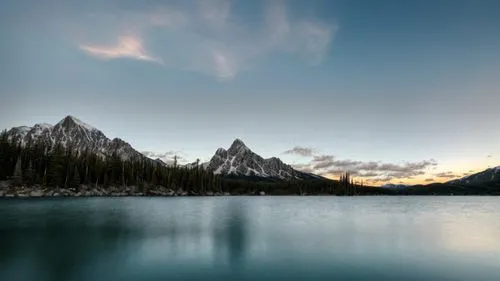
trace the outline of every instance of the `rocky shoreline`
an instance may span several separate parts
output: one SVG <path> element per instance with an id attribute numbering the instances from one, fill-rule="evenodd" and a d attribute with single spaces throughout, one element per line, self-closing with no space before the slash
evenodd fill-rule
<path id="1" fill-rule="evenodd" d="M 21 198 L 56 197 L 137 197 L 145 196 L 152 197 L 168 197 L 191 196 L 231 196 L 231 193 L 213 192 L 209 191 L 203 194 L 190 191 L 186 191 L 181 189 L 175 190 L 169 189 L 161 186 L 149 187 L 139 191 L 139 188 L 134 186 L 120 187 L 116 187 L 112 186 L 105 188 L 98 186 L 86 186 L 82 185 L 77 188 L 56 188 L 37 185 L 29 186 L 14 186 L 4 183 L 0 183 L 0 197 L 13 198 Z"/>

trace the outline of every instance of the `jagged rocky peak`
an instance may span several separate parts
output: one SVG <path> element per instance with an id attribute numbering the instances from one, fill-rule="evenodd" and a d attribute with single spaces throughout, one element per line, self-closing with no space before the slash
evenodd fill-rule
<path id="1" fill-rule="evenodd" d="M 119 155 L 123 160 L 132 159 L 143 158 L 144 156 L 132 148 L 129 144 L 122 140 L 117 138 L 111 140 L 104 135 L 101 131 L 73 116 L 69 115 L 60 121 L 54 126 L 49 124 L 41 123 L 37 124 L 32 127 L 16 127 L 7 132 L 9 141 L 18 143 L 22 146 L 32 142 L 41 142 L 51 147 L 59 145 L 66 147 L 70 146 L 77 151 L 83 152 L 88 150 L 93 151 L 102 156 Z"/>
<path id="2" fill-rule="evenodd" d="M 97 130 L 94 127 L 84 122 L 73 116 L 69 115 L 68 115 L 58 123 L 57 123 L 55 127 L 62 127 L 67 129 L 71 129 L 76 127 L 80 127 L 90 131 Z"/>
<path id="3" fill-rule="evenodd" d="M 240 152 L 246 152 L 250 151 L 250 150 L 241 139 L 237 138 L 233 141 L 233 142 L 228 151 L 229 155 L 234 155 Z"/>
<path id="4" fill-rule="evenodd" d="M 33 128 L 36 128 L 42 130 L 48 129 L 52 129 L 54 127 L 50 124 L 46 123 L 39 123 L 35 124 Z"/>
<path id="5" fill-rule="evenodd" d="M 18 126 L 20 127 L 15 127 L 11 129 L 11 131 L 26 135 L 32 128 L 27 126 Z"/>
<path id="6" fill-rule="evenodd" d="M 279 158 L 275 157 L 272 157 L 268 159 L 270 162 L 282 163 L 282 162 Z"/>
<path id="7" fill-rule="evenodd" d="M 112 144 L 113 143 L 120 145 L 129 145 L 128 143 L 123 140 L 119 138 L 115 138 L 112 140 Z"/>
<path id="8" fill-rule="evenodd" d="M 207 169 L 212 170 L 216 174 L 226 176 L 249 176 L 267 178 L 294 179 L 303 179 L 312 178 L 316 177 L 313 175 L 294 170 L 291 166 L 285 164 L 278 158 L 274 157 L 267 159 L 265 159 L 249 149 L 241 139 L 237 138 L 233 142 L 228 150 L 221 148 L 219 148 L 211 159 L 206 165 Z"/>
<path id="9" fill-rule="evenodd" d="M 223 148 L 219 148 L 219 150 L 218 148 L 214 156 L 225 157 L 227 157 L 228 152 L 227 150 Z"/>
<path id="10" fill-rule="evenodd" d="M 238 138 L 236 138 L 233 142 L 231 146 L 232 147 L 238 148 L 242 147 L 246 147 L 245 143 L 242 140 Z"/>

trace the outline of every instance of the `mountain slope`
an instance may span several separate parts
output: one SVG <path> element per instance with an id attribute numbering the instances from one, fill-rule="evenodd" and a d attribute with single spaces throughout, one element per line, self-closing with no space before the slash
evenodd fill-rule
<path id="1" fill-rule="evenodd" d="M 118 138 L 112 140 L 108 138 L 99 130 L 87 124 L 72 116 L 67 116 L 55 125 L 45 124 L 37 124 L 32 127 L 23 126 L 13 128 L 7 132 L 7 139 L 11 142 L 16 143 L 23 147 L 33 144 L 37 142 L 41 142 L 52 147 L 59 145 L 66 147 L 71 146 L 75 150 L 81 152 L 89 150 L 103 156 L 110 156 L 114 154 L 118 155 L 122 160 L 139 159 L 144 157 L 142 154 L 135 150 L 126 142 Z"/>
<path id="2" fill-rule="evenodd" d="M 487 169 L 481 172 L 459 179 L 453 180 L 446 183 L 452 184 L 473 185 L 477 184 L 481 184 L 491 182 L 500 182 L 500 166 L 496 167 Z"/>
<path id="3" fill-rule="evenodd" d="M 285 180 L 298 179 L 321 179 L 321 177 L 315 175 L 302 172 L 295 170 L 291 166 L 284 163 L 279 159 L 275 157 L 265 159 L 252 151 L 240 139 L 236 139 L 232 144 L 229 149 L 219 148 L 209 162 L 202 165 L 218 175 L 237 177 L 248 177 L 273 178 Z"/>

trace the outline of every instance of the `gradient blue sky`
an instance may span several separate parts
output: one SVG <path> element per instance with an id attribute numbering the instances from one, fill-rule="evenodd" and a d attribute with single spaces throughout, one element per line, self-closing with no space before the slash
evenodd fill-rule
<path id="1" fill-rule="evenodd" d="M 253 150 L 265 157 L 276 156 L 303 169 L 334 175 L 339 170 L 348 168 L 375 182 L 411 182 L 440 181 L 500 164 L 500 1 L 486 0 L 392 0 L 227 1 L 223 0 L 179 1 L 86 0 L 4 0 L 0 5 L 0 128 L 44 122 L 55 124 L 69 113 L 100 129 L 109 137 L 119 137 L 129 142 L 138 150 L 159 153 L 176 151 L 188 160 L 208 160 L 219 146 L 228 147 L 235 137 L 241 138 Z M 296 146 L 313 150 L 296 150 L 284 153 Z"/>

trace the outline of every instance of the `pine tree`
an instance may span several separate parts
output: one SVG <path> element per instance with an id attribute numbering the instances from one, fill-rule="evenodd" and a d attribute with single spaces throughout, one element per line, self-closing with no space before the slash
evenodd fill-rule
<path id="1" fill-rule="evenodd" d="M 73 176 L 71 182 L 71 188 L 78 188 L 80 186 L 81 182 L 80 174 L 78 169 L 79 168 L 75 166 L 73 170 Z"/>
<path id="2" fill-rule="evenodd" d="M 124 162 L 120 163 L 122 164 L 121 177 L 121 183 L 122 187 L 125 187 L 126 186 L 125 177 L 125 164 Z"/>
<path id="3" fill-rule="evenodd" d="M 21 158 L 20 155 L 17 159 L 14 171 L 12 178 L 15 184 L 21 184 L 22 182 L 22 167 Z"/>
<path id="4" fill-rule="evenodd" d="M 158 178 L 158 174 L 156 169 L 154 169 L 152 175 L 151 183 L 153 186 L 157 186 L 159 182 Z"/>
<path id="5" fill-rule="evenodd" d="M 103 183 L 104 187 L 108 187 L 109 183 L 108 174 L 106 171 L 104 174 Z"/>
<path id="6" fill-rule="evenodd" d="M 47 178 L 48 178 L 47 182 L 49 186 L 56 187 L 60 187 L 64 182 L 66 174 L 65 163 L 65 159 L 64 152 L 61 146 L 57 146 L 54 150 L 50 155 L 48 159 Z"/>
<path id="7" fill-rule="evenodd" d="M 33 168 L 32 162 L 33 161 L 29 160 L 29 164 L 26 170 L 24 171 L 23 176 L 23 180 L 26 184 L 30 185 L 34 183 L 35 181 L 35 176 Z"/>
<path id="8" fill-rule="evenodd" d="M 10 146 L 8 142 L 7 135 L 7 131 L 3 130 L 0 136 L 0 180 L 4 180 L 9 176 L 7 173 L 8 159 L 8 155 L 10 151 Z"/>

